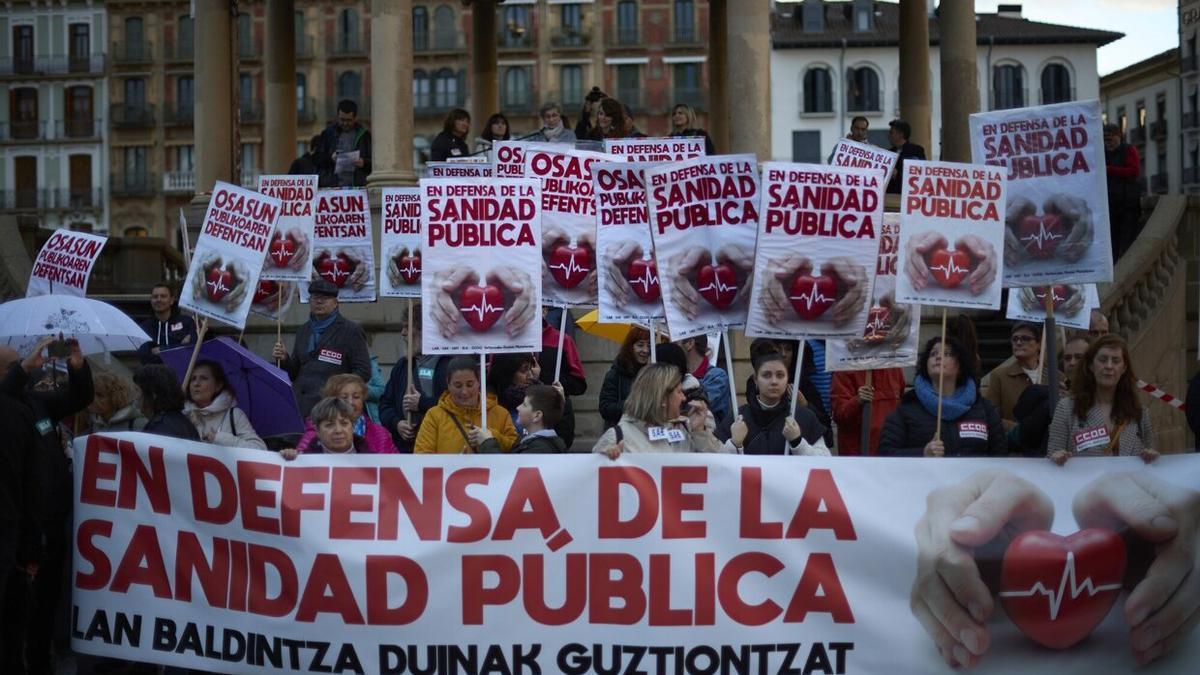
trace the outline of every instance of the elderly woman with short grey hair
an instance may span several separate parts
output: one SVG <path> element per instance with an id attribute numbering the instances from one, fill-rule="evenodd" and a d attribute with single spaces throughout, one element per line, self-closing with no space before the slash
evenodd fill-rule
<path id="1" fill-rule="evenodd" d="M 312 453 L 335 454 L 360 454 L 369 452 L 363 439 L 354 435 L 353 430 L 355 414 L 349 403 L 339 398 L 327 397 L 318 402 L 310 412 L 310 419 L 317 432 L 317 436 L 306 452 Z M 295 448 L 286 448 L 279 452 L 284 459 L 292 460 L 299 454 Z"/>

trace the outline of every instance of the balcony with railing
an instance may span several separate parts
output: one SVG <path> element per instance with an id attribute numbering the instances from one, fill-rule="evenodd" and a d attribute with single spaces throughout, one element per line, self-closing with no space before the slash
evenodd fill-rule
<path id="1" fill-rule="evenodd" d="M 510 92 L 509 96 L 503 98 L 501 102 L 501 109 L 510 115 L 517 114 L 527 114 L 535 112 L 539 104 L 534 93 L 530 88 L 519 92 Z"/>
<path id="2" fill-rule="evenodd" d="M 113 42 L 110 51 L 115 66 L 129 66 L 149 64 L 153 62 L 153 48 L 150 42 L 143 40 L 130 42 Z"/>
<path id="3" fill-rule="evenodd" d="M 157 194 L 159 187 L 159 181 L 158 176 L 152 173 L 144 172 L 137 173 L 133 172 L 117 172 L 110 175 L 110 194 L 114 197 L 151 197 Z"/>
<path id="4" fill-rule="evenodd" d="M 8 122 L 0 122 L 0 142 L 18 142 L 42 140 L 46 139 L 47 122 L 41 120 L 20 120 Z"/>
<path id="5" fill-rule="evenodd" d="M 263 105 L 261 101 L 253 99 L 248 100 L 242 99 L 239 104 L 241 122 L 257 124 L 262 122 L 264 117 Z"/>
<path id="6" fill-rule="evenodd" d="M 1151 123 L 1149 131 L 1151 138 L 1156 141 L 1161 141 L 1166 139 L 1168 131 L 1168 125 L 1167 120 L 1161 119 Z"/>
<path id="7" fill-rule="evenodd" d="M 241 181 L 240 183 L 241 187 L 253 190 L 257 190 L 258 188 L 259 177 L 261 173 L 257 168 L 249 168 L 247 169 L 243 169 L 240 176 Z"/>
<path id="8" fill-rule="evenodd" d="M 0 58 L 0 76 L 29 75 L 103 75 L 105 68 L 105 54 L 92 54 L 86 56 L 64 55 L 38 55 L 31 58 Z"/>
<path id="9" fill-rule="evenodd" d="M 178 42 L 177 40 L 167 51 L 167 60 L 175 64 L 186 63 L 190 64 L 194 61 L 195 55 L 194 43 L 191 41 Z"/>
<path id="10" fill-rule="evenodd" d="M 414 42 L 414 53 L 428 55 L 459 53 L 466 49 L 465 41 L 461 33 L 448 31 L 440 32 L 434 31 L 427 39 Z"/>
<path id="11" fill-rule="evenodd" d="M 637 26 L 617 26 L 609 31 L 607 37 L 607 44 L 611 47 L 636 47 L 640 45 L 640 39 L 639 30 Z"/>
<path id="12" fill-rule="evenodd" d="M 451 108 L 460 108 L 465 106 L 465 92 L 456 92 L 448 95 L 418 97 L 414 99 L 414 114 L 419 116 L 434 117 L 444 117 Z"/>
<path id="13" fill-rule="evenodd" d="M 263 50 L 262 41 L 253 35 L 243 35 L 239 36 L 238 54 L 239 58 L 242 62 L 249 62 L 256 61 L 262 58 Z"/>
<path id="14" fill-rule="evenodd" d="M 173 171 L 163 172 L 162 189 L 165 194 L 193 194 L 195 190 L 195 172 L 190 171 Z"/>
<path id="15" fill-rule="evenodd" d="M 574 121 L 583 103 L 585 92 L 580 88 L 568 90 L 550 90 L 545 93 L 545 100 L 549 102 L 557 102 L 563 109 L 563 113 Z"/>
<path id="16" fill-rule="evenodd" d="M 663 112 L 664 107 L 661 101 L 661 97 L 652 92 L 641 90 L 627 90 L 617 89 L 616 96 L 619 101 L 627 106 L 632 113 L 646 113 Z"/>
<path id="17" fill-rule="evenodd" d="M 356 34 L 335 36 L 331 38 L 328 51 L 332 58 L 359 58 L 368 56 L 368 48 L 360 35 Z"/>
<path id="18" fill-rule="evenodd" d="M 534 34 L 531 28 L 523 26 L 502 27 L 497 32 L 497 49 L 503 51 L 516 51 L 533 49 L 534 44 Z"/>
<path id="19" fill-rule="evenodd" d="M 85 139 L 100 139 L 102 131 L 102 125 L 101 120 L 83 116 L 75 116 L 55 121 L 55 137 L 80 140 Z"/>
<path id="20" fill-rule="evenodd" d="M 579 26 L 556 27 L 551 34 L 551 48 L 560 50 L 583 49 L 590 49 L 593 38 L 594 30 L 589 24 Z"/>
<path id="21" fill-rule="evenodd" d="M 51 208 L 75 210 L 94 210 L 102 208 L 104 202 L 102 188 L 94 187 L 72 187 L 55 190 L 55 203 Z"/>
<path id="22" fill-rule="evenodd" d="M 672 100 L 671 105 L 682 104 L 686 104 L 697 110 L 703 110 L 707 108 L 708 100 L 708 92 L 700 87 L 681 87 L 677 86 L 671 90 Z"/>
<path id="23" fill-rule="evenodd" d="M 295 38 L 295 58 L 298 60 L 308 60 L 313 58 L 315 54 L 315 42 L 313 36 L 309 35 L 301 35 L 297 34 Z"/>
<path id="24" fill-rule="evenodd" d="M 1147 130 L 1145 126 L 1137 126 L 1129 129 L 1129 143 L 1140 145 L 1145 144 L 1147 135 Z"/>
<path id="25" fill-rule="evenodd" d="M 20 210 L 24 211 L 35 210 L 43 210 L 51 208 L 53 203 L 53 190 L 34 188 L 28 189 L 0 190 L 0 208 L 8 210 Z"/>
<path id="26" fill-rule="evenodd" d="M 317 121 L 318 114 L 316 102 L 314 98 L 305 98 L 297 101 L 297 122 L 301 124 L 311 124 Z"/>
<path id="27" fill-rule="evenodd" d="M 699 33 L 694 25 L 690 24 L 681 24 L 674 27 L 670 34 L 670 44 L 677 47 L 687 47 L 698 46 L 702 43 Z"/>
<path id="28" fill-rule="evenodd" d="M 174 102 L 170 102 L 163 105 L 163 111 L 164 123 L 168 126 L 190 126 L 194 124 L 194 102 L 188 102 L 182 103 Z"/>
<path id="29" fill-rule="evenodd" d="M 110 109 L 110 120 L 114 128 L 121 128 L 128 129 L 153 127 L 155 123 L 155 105 L 143 103 L 118 103 L 112 105 Z"/>
<path id="30" fill-rule="evenodd" d="M 357 97 L 350 97 L 358 106 L 357 117 L 360 121 L 371 117 L 371 101 L 369 98 Z M 336 120 L 337 116 L 337 106 L 340 100 L 336 98 L 332 98 L 326 100 L 326 119 L 332 120 Z M 443 115 L 447 112 L 449 108 L 443 108 L 440 113 Z"/>

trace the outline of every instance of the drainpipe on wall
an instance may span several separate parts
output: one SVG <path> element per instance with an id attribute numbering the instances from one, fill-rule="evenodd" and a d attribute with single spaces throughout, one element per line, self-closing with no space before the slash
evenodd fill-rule
<path id="1" fill-rule="evenodd" d="M 842 83 L 840 90 L 839 119 L 839 134 L 835 142 L 836 145 L 837 140 L 846 136 L 846 121 L 845 117 L 847 112 L 847 83 L 845 79 L 846 74 L 844 64 L 847 47 L 847 41 L 844 36 L 841 40 L 842 45 L 839 60 L 839 77 Z"/>

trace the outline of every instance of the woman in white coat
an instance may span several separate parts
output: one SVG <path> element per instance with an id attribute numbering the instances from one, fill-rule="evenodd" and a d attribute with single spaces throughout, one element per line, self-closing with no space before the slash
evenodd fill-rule
<path id="1" fill-rule="evenodd" d="M 257 434 L 245 413 L 236 406 L 236 396 L 229 384 L 222 367 L 218 362 L 209 360 L 198 360 L 194 366 L 188 384 L 184 413 L 194 424 L 202 440 L 206 442 L 229 447 L 267 449 L 265 443 Z"/>

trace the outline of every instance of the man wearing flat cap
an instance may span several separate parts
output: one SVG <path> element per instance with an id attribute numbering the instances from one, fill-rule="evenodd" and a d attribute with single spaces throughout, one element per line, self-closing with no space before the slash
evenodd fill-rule
<path id="1" fill-rule="evenodd" d="M 316 279 L 309 284 L 310 318 L 298 331 L 290 354 L 281 342 L 276 342 L 272 355 L 290 375 L 301 416 L 307 418 L 311 408 L 322 398 L 320 393 L 328 378 L 334 375 L 350 373 L 357 374 L 366 382 L 371 378 L 370 357 L 364 332 L 358 324 L 343 317 L 338 311 L 338 288 L 326 279 Z"/>

